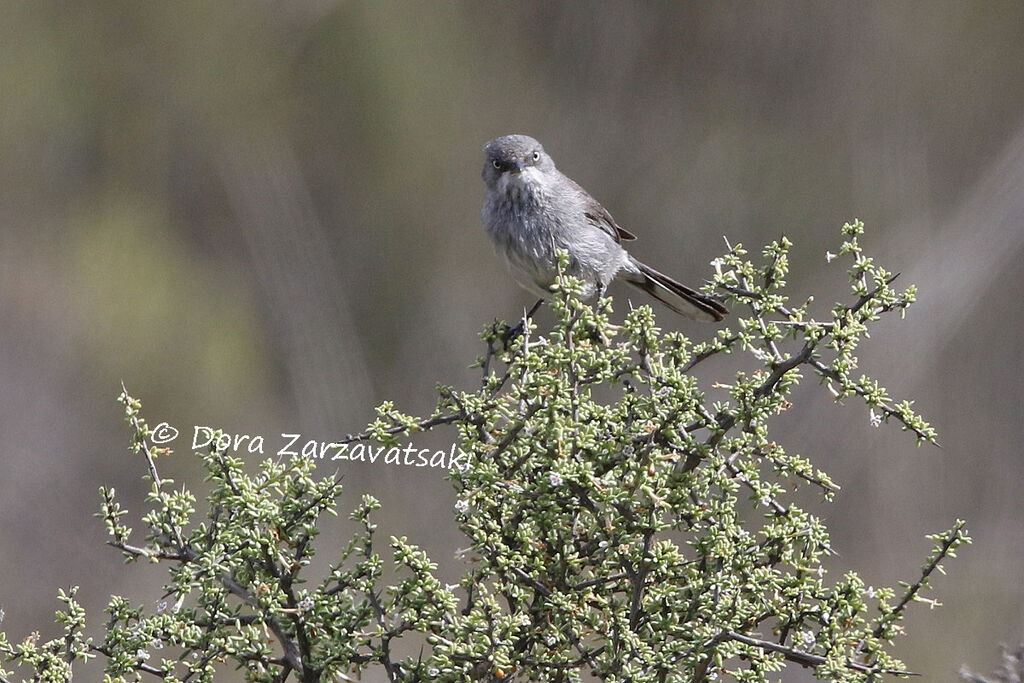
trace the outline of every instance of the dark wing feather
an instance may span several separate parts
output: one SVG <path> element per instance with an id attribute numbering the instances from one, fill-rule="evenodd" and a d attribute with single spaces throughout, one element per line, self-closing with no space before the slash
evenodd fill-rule
<path id="1" fill-rule="evenodd" d="M 618 242 L 635 240 L 636 236 L 618 225 L 608 211 L 594 201 L 598 212 L 588 210 L 584 213 L 590 223 L 610 234 Z"/>
<path id="2" fill-rule="evenodd" d="M 636 236 L 618 225 L 610 213 L 595 199 L 573 180 L 564 176 L 568 183 L 583 197 L 585 206 L 584 215 L 590 223 L 610 236 L 618 243 L 624 240 L 628 241 L 635 240 Z"/>

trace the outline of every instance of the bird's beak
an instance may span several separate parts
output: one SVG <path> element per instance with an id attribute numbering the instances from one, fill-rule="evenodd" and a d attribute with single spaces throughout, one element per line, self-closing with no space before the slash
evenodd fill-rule
<path id="1" fill-rule="evenodd" d="M 515 162 L 515 166 L 514 173 L 521 173 L 524 168 L 524 161 L 517 159 Z"/>

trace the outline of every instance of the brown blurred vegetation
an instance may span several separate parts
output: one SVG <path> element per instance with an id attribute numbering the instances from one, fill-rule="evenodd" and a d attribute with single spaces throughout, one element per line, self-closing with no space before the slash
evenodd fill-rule
<path id="1" fill-rule="evenodd" d="M 813 385 L 801 390 L 796 410 L 778 420 L 776 437 L 833 473 L 845 489 L 836 504 L 823 509 L 842 557 L 835 561 L 879 585 L 914 576 L 930 545 L 922 538 L 964 516 L 976 541 L 937 583 L 945 608 L 916 610 L 899 652 L 927 680 L 953 680 L 961 662 L 988 671 L 1001 642 L 1024 636 L 1022 496 L 1022 248 L 1024 244 L 1024 4 L 1017 2 L 692 3 L 622 4 L 302 2 L 8 2 L 0 28 L 0 601 L 12 639 L 50 623 L 56 588 L 79 582 L 95 626 L 110 591 L 155 602 L 162 576 L 159 568 L 124 569 L 95 518 L 100 483 L 114 484 L 138 513 L 145 487 L 124 451 L 129 435 L 114 400 L 123 379 L 153 425 L 164 420 L 183 430 L 163 473 L 202 489 L 187 452 L 193 424 L 266 436 L 269 450 L 286 431 L 326 440 L 361 428 L 384 398 L 413 413 L 430 412 L 436 381 L 464 386 L 479 380 L 468 366 L 481 350 L 475 335 L 489 319 L 515 317 L 530 297 L 513 286 L 479 228 L 481 145 L 499 133 L 528 132 L 639 237 L 635 254 L 694 284 L 723 247 L 722 234 L 753 249 L 784 233 L 796 243 L 791 291 L 798 298 L 814 292 L 823 311 L 843 291 L 841 270 L 824 262 L 844 220 L 860 216 L 868 225 L 867 252 L 920 287 L 920 301 L 903 324 L 885 323 L 862 353 L 862 365 L 900 397 L 910 396 L 939 430 L 943 449 L 919 448 L 893 428 L 871 429 L 861 406 L 831 406 Z M 352 504 L 364 491 L 384 499 L 383 528 L 425 545 L 450 581 L 459 571 L 449 489 L 439 472 L 353 465 L 345 468 Z M 664 323 L 699 338 L 714 329 L 681 321 L 660 308 Z"/>

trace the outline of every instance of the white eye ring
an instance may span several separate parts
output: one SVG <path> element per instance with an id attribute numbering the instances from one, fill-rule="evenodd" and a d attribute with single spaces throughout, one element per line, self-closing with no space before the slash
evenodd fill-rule
<path id="1" fill-rule="evenodd" d="M 532 156 L 533 157 L 533 161 L 539 161 L 540 157 L 540 153 L 536 151 L 535 151 Z"/>
<path id="2" fill-rule="evenodd" d="M 492 165 L 495 169 L 499 169 L 500 171 L 501 166 L 500 162 L 496 159 L 495 159 L 493 160 L 492 161 Z"/>

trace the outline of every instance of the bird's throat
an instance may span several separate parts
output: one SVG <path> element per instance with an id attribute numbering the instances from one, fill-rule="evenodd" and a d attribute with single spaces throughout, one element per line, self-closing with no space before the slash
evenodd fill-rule
<path id="1" fill-rule="evenodd" d="M 506 172 L 499 178 L 498 187 L 499 194 L 503 195 L 508 200 L 515 202 L 532 204 L 537 202 L 543 194 L 543 184 L 540 171 L 535 168 L 526 168 L 517 173 Z"/>

